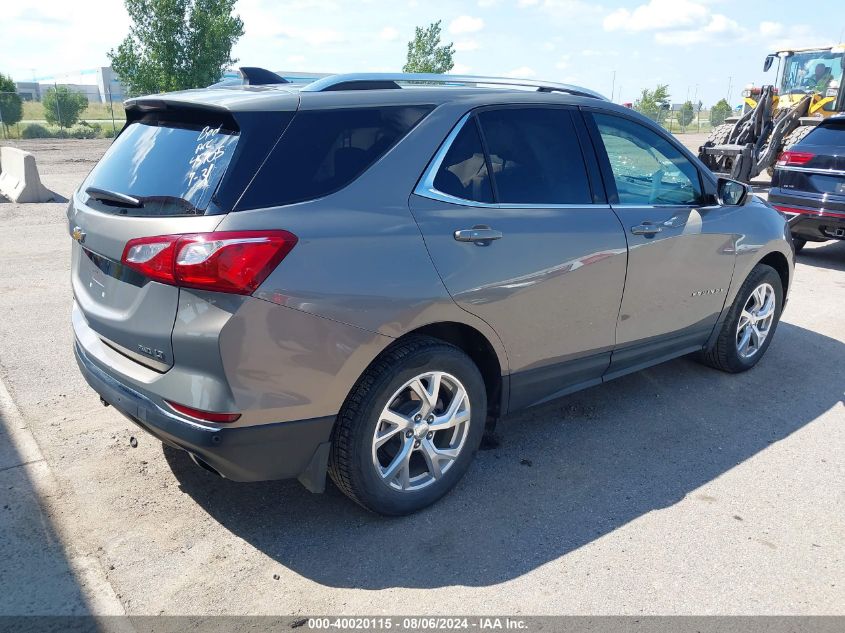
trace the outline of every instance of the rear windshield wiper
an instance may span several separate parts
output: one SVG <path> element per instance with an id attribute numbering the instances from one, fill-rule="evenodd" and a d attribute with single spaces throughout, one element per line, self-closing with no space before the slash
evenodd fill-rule
<path id="1" fill-rule="evenodd" d="M 128 195 L 95 187 L 88 187 L 85 191 L 87 195 L 96 200 L 107 203 L 115 203 L 135 208 L 140 208 L 144 206 L 142 202 L 138 199 Z"/>

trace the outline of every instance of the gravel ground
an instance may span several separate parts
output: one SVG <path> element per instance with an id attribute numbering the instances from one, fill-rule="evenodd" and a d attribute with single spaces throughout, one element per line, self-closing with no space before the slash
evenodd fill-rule
<path id="1" fill-rule="evenodd" d="M 237 484 L 216 478 L 137 430 L 112 409 L 103 408 L 78 373 L 71 351 L 69 253 L 63 202 L 24 206 L 0 202 L 0 379 L 10 395 L 0 409 L 0 614 L 110 612 L 137 614 L 492 614 L 844 614 L 845 598 L 845 242 L 809 246 L 800 258 L 790 302 L 767 357 L 751 372 L 731 377 L 683 358 L 505 419 L 500 426 L 501 446 L 481 453 L 465 480 L 442 503 L 412 517 L 388 520 L 364 512 L 331 487 L 325 495 L 311 495 L 295 482 Z M 67 198 L 106 148 L 109 141 L 21 141 L 18 145 L 35 153 L 46 186 Z M 24 450 L 18 436 L 25 431 L 37 445 Z M 689 135 L 682 139 L 693 147 L 701 141 Z"/>

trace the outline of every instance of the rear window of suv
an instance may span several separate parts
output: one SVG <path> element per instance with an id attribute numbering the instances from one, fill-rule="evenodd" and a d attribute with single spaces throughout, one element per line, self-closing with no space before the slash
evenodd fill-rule
<path id="1" fill-rule="evenodd" d="M 845 144 L 845 121 L 829 122 L 818 126 L 810 132 L 807 135 L 798 145 L 841 145 Z"/>
<path id="2" fill-rule="evenodd" d="M 345 109 L 300 111 L 295 116 L 237 205 L 235 210 L 241 210 L 285 205 L 318 198 L 340 190 L 359 176 L 412 129 L 432 110 L 434 106 L 416 105 Z"/>
<path id="3" fill-rule="evenodd" d="M 153 121 L 133 122 L 125 128 L 89 175 L 81 188 L 83 192 L 96 189 L 137 199 L 142 206 L 125 205 L 101 195 L 89 197 L 88 203 L 100 211 L 145 216 L 203 214 L 207 208 L 214 192 L 230 162 L 239 137 L 236 131 L 226 130 L 221 123 L 200 126 Z"/>

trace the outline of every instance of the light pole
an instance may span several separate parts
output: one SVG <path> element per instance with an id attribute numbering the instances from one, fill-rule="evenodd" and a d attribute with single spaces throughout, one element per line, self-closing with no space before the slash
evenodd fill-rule
<path id="1" fill-rule="evenodd" d="M 611 98 L 611 102 L 614 102 L 615 85 L 616 75 L 616 70 L 612 70 L 612 81 Z"/>

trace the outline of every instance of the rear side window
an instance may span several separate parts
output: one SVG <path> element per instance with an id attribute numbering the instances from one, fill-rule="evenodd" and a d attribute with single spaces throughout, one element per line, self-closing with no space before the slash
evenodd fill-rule
<path id="1" fill-rule="evenodd" d="M 309 200 L 324 196 L 339 190 L 354 180 L 403 137 L 431 110 L 433 106 L 392 106 L 390 107 L 303 111 L 297 113 L 237 205 L 236 210 L 276 206 Z"/>
<path id="2" fill-rule="evenodd" d="M 478 116 L 487 146 L 499 203 L 508 204 L 592 204 L 592 197 L 585 165 L 570 111 L 559 108 L 507 108 L 480 112 Z"/>
<path id="3" fill-rule="evenodd" d="M 150 216 L 167 215 L 201 214 L 205 211 L 230 162 L 239 138 L 237 133 L 224 129 L 221 124 L 200 126 L 158 122 L 133 122 L 121 133 L 89 175 L 82 187 L 83 193 L 90 188 L 130 196 L 139 200 L 141 207 L 137 208 L 90 197 L 88 203 L 105 212 Z"/>
<path id="4" fill-rule="evenodd" d="M 845 121 L 830 123 L 818 126 L 807 135 L 798 145 L 836 145 L 841 146 L 845 145 Z"/>
<path id="5" fill-rule="evenodd" d="M 463 126 L 448 150 L 434 180 L 434 188 L 441 192 L 461 199 L 487 203 L 493 203 L 493 193 L 483 148 L 475 120 L 470 118 Z"/>

